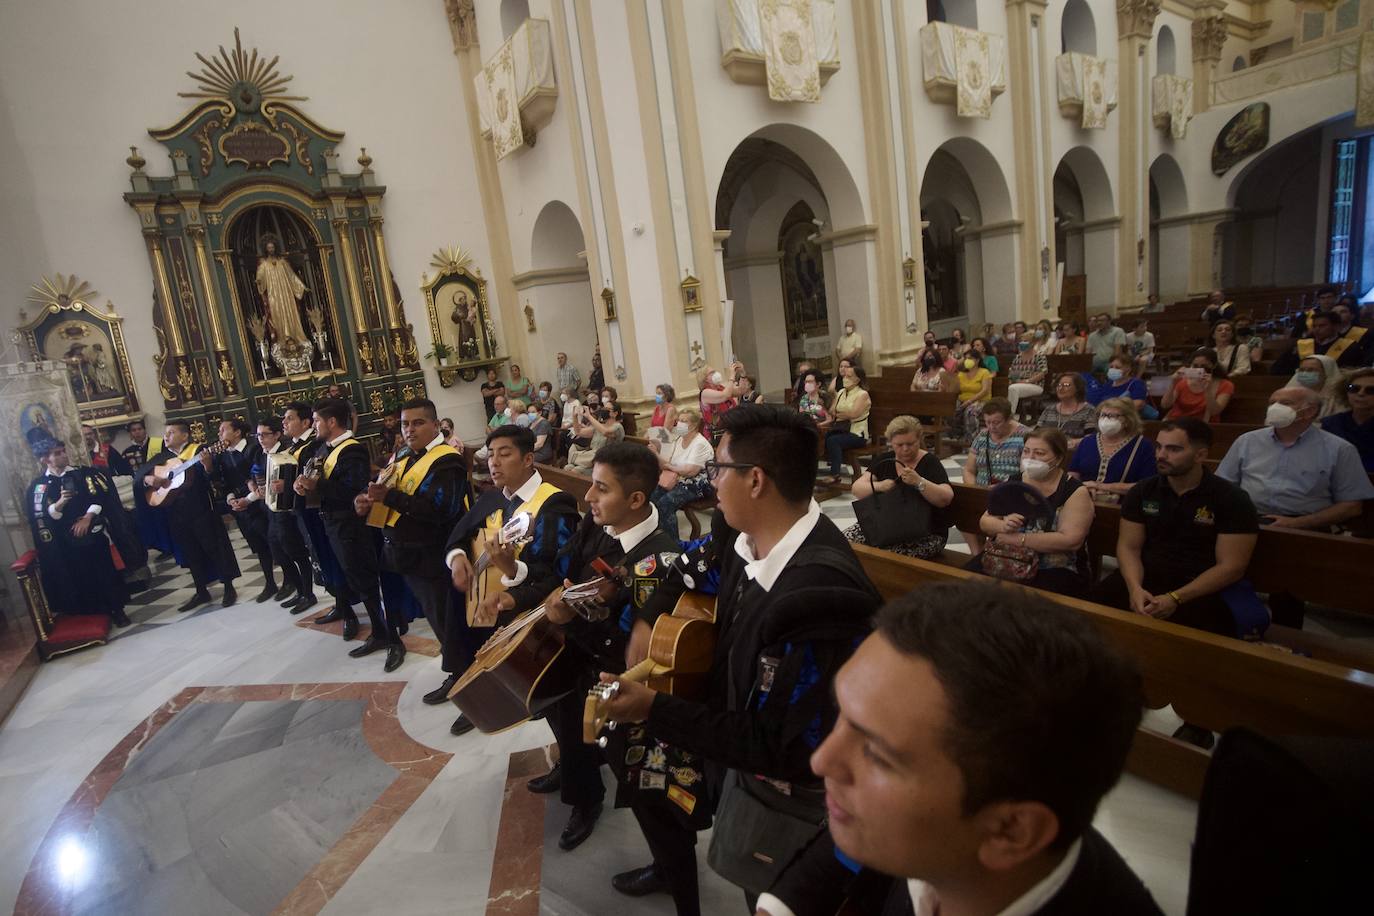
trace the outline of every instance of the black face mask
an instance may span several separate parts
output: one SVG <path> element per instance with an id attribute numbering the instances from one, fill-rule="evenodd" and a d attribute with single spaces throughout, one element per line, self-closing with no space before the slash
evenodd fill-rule
<path id="1" fill-rule="evenodd" d="M 608 410 L 603 409 L 596 411 L 596 415 L 599 421 L 604 422 L 608 420 L 610 413 Z"/>

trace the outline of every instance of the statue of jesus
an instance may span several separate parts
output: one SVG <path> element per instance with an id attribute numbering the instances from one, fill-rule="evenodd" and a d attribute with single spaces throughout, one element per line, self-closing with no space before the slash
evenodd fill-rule
<path id="1" fill-rule="evenodd" d="M 265 253 L 256 270 L 256 286 L 266 302 L 273 335 L 278 343 L 282 343 L 289 337 L 301 343 L 307 340 L 301 321 L 297 304 L 307 289 L 285 258 L 278 255 L 276 242 L 270 239 L 265 242 Z"/>

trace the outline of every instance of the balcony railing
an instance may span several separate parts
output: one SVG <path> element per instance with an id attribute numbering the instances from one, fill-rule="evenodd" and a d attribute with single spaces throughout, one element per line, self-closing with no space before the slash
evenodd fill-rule
<path id="1" fill-rule="evenodd" d="M 482 136 L 492 140 L 499 158 L 503 158 L 526 145 L 533 145 L 537 131 L 549 122 L 556 107 L 557 89 L 554 73 L 549 22 L 541 19 L 527 19 L 486 62 L 474 79 Z"/>
<path id="2" fill-rule="evenodd" d="M 936 21 L 920 28 L 924 85 L 928 96 L 937 104 L 955 104 L 958 116 L 989 118 L 993 100 L 1006 90 L 1006 46 L 1004 37 Z"/>
<path id="3" fill-rule="evenodd" d="M 1347 71 L 1355 70 L 1358 62 L 1360 38 L 1358 34 L 1348 40 L 1324 45 L 1218 77 L 1211 84 L 1211 104 L 1220 105 L 1248 100 L 1282 89 L 1334 76 Z"/>
<path id="4" fill-rule="evenodd" d="M 779 17 L 765 23 L 758 0 L 716 0 L 717 17 L 721 46 L 721 65 L 732 81 L 742 84 L 769 86 L 770 97 L 788 100 L 817 100 L 820 90 L 840 67 L 834 0 L 809 0 L 809 40 L 804 33 L 808 25 L 790 8 L 780 9 L 787 22 L 801 27 L 789 29 Z M 808 57 L 800 46 L 801 41 L 808 41 L 815 58 L 817 83 L 812 93 L 787 65 L 798 65 Z M 775 51 L 770 61 L 770 45 Z"/>
<path id="5" fill-rule="evenodd" d="M 1117 107 L 1117 75 L 1114 61 L 1075 52 L 1068 52 L 1056 57 L 1058 101 L 1061 113 L 1066 117 L 1078 120 L 1084 129 L 1105 129 L 1108 113 Z"/>

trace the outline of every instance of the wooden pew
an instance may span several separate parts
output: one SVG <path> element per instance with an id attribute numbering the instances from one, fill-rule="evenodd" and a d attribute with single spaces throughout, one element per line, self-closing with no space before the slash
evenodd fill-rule
<path id="1" fill-rule="evenodd" d="M 1241 726 L 1269 735 L 1298 735 L 1374 737 L 1374 675 L 1330 662 L 1296 656 L 1043 591 L 1041 595 L 1092 619 L 1105 638 L 1134 660 L 1143 677 L 1148 707 L 1157 709 L 1169 704 L 1188 722 L 1216 731 Z M 1126 766 L 1135 775 L 1197 799 L 1211 755 L 1198 748 L 1141 725 Z M 891 600 L 922 584 L 967 580 L 977 574 L 860 545 L 853 546 L 867 574 L 885 598 Z"/>
<path id="2" fill-rule="evenodd" d="M 585 513 L 588 507 L 584 497 L 591 485 L 591 477 L 563 468 L 559 468 L 543 464 L 535 464 L 536 469 L 544 480 L 571 494 L 576 498 L 579 510 Z M 692 541 L 702 536 L 701 516 L 708 517 L 715 508 L 717 503 L 713 492 L 709 497 L 694 501 L 683 507 L 683 511 L 688 519 Z"/>
<path id="3" fill-rule="evenodd" d="M 1219 461 L 1224 456 L 1234 442 L 1240 435 L 1258 428 L 1258 424 L 1249 424 L 1224 422 L 1211 424 L 1214 439 L 1213 444 L 1209 451 L 1209 457 Z M 1143 425 L 1142 431 L 1145 436 L 1153 440 L 1157 435 L 1164 421 L 1146 421 Z"/>
<path id="4" fill-rule="evenodd" d="M 1053 354 L 1046 358 L 1047 373 L 1047 380 L 1056 378 L 1065 373 L 1083 374 L 1092 371 L 1092 355 L 1088 353 Z"/>

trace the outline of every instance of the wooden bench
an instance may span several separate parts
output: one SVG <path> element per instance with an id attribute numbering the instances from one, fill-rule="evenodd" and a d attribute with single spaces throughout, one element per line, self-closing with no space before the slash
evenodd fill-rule
<path id="1" fill-rule="evenodd" d="M 585 512 L 589 509 L 584 497 L 592 484 L 589 477 L 564 468 L 559 468 L 543 464 L 536 464 L 535 467 L 545 481 L 571 494 L 576 498 L 579 510 Z M 684 505 L 682 509 L 688 520 L 692 540 L 700 539 L 702 530 L 701 516 L 709 517 L 718 504 L 713 492 L 711 495 Z"/>
<path id="2" fill-rule="evenodd" d="M 1088 353 L 1067 353 L 1050 355 L 1046 357 L 1046 376 L 1047 380 L 1056 378 L 1065 373 L 1081 374 L 1091 372 L 1092 368 L 1092 355 Z"/>
<path id="3" fill-rule="evenodd" d="M 1220 460 L 1239 436 L 1258 428 L 1258 424 L 1251 424 L 1223 422 L 1210 424 L 1213 434 L 1213 443 L 1209 451 L 1209 457 L 1215 460 Z M 1146 421 L 1142 427 L 1142 433 L 1149 439 L 1155 439 L 1165 421 Z"/>
<path id="4" fill-rule="evenodd" d="M 1148 707 L 1156 709 L 1169 705 L 1186 721 L 1216 731 L 1243 726 L 1269 735 L 1294 735 L 1374 737 L 1374 675 L 1327 661 L 1300 657 L 1063 596 L 1040 594 L 1093 620 L 1104 637 L 1134 660 L 1143 677 Z M 1194 798 L 1199 798 L 1210 755 L 1198 748 L 1141 725 L 1126 764 L 1131 773 Z M 853 546 L 867 574 L 887 601 L 922 585 L 984 577 L 935 562 L 913 559 L 862 545 Z"/>

